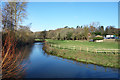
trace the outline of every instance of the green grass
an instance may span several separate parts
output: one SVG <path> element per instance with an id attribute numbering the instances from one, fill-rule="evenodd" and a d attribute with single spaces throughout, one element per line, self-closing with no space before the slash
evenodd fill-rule
<path id="1" fill-rule="evenodd" d="M 114 42 L 116 43 L 109 42 L 111 43 L 107 42 L 97 43 L 96 42 L 80 41 L 75 41 L 67 40 L 63 41 L 53 40 L 48 39 L 45 41 L 47 41 L 47 45 L 46 43 L 45 46 L 43 48 L 46 52 L 54 55 L 63 57 L 64 58 L 72 59 L 78 61 L 90 63 L 97 64 L 99 65 L 113 67 L 120 68 L 120 66 L 118 64 L 119 60 L 118 62 L 118 58 L 120 55 L 120 54 L 104 53 L 98 53 L 90 52 L 90 51 L 88 52 L 85 50 L 80 51 L 79 49 L 74 50 L 69 48 L 71 46 L 75 46 L 85 48 L 87 47 L 92 49 L 97 49 L 95 48 L 100 49 L 100 48 L 109 49 L 117 49 L 118 47 L 118 43 Z M 54 46 L 52 47 L 48 45 L 49 44 L 59 45 L 63 47 L 67 47 L 66 49 L 54 47 Z"/>
<path id="2" fill-rule="evenodd" d="M 35 41 L 43 41 L 43 39 L 35 39 Z"/>
<path id="3" fill-rule="evenodd" d="M 88 51 L 92 51 L 93 52 L 97 49 L 118 49 L 118 43 L 116 42 L 99 42 L 101 43 L 97 42 L 93 42 L 83 41 L 79 41 L 65 40 L 61 41 L 63 40 L 55 40 L 47 39 L 46 41 L 50 44 L 56 45 L 57 46 L 58 45 L 63 48 L 68 48 L 69 49 L 73 48 L 74 45 L 76 49 L 79 50 L 80 50 L 80 46 L 81 48 L 81 50 L 87 50 L 88 47 Z"/>

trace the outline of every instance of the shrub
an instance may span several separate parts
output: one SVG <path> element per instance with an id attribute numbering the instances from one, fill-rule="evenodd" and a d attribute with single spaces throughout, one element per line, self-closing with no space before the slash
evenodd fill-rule
<path id="1" fill-rule="evenodd" d="M 120 42 L 120 39 L 115 39 L 115 41 Z"/>
<path id="2" fill-rule="evenodd" d="M 95 41 L 96 40 L 103 40 L 105 38 L 101 37 L 96 37 L 92 39 Z"/>
<path id="3" fill-rule="evenodd" d="M 23 54 L 20 52 L 16 53 L 17 48 L 16 47 L 17 43 L 18 44 L 15 40 L 15 35 L 12 33 L 8 31 L 8 32 L 4 37 L 3 35 L 4 41 L 4 43 L 2 47 L 1 46 L 2 50 L 1 52 L 2 56 L 0 58 L 1 62 L 0 69 L 1 67 L 0 74 L 0 80 L 1 78 L 5 79 L 9 79 L 13 78 L 16 79 L 21 78 L 23 73 L 24 73 L 25 69 L 24 68 L 26 65 L 26 63 L 25 63 L 21 65 L 22 62 L 24 58 Z"/>

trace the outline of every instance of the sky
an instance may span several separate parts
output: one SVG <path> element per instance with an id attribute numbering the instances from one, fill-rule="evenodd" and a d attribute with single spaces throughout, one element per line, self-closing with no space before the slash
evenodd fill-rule
<path id="1" fill-rule="evenodd" d="M 29 2 L 27 6 L 27 19 L 25 19 L 23 25 L 29 25 L 27 24 L 32 23 L 31 28 L 30 28 L 33 32 L 47 30 L 54 30 L 58 28 L 62 28 L 66 26 L 72 27 L 76 28 L 77 25 L 81 26 L 88 25 L 93 22 L 99 22 L 101 26 L 105 26 L 103 27 L 110 26 L 115 26 L 117 29 L 118 25 L 118 3 L 116 2 Z"/>

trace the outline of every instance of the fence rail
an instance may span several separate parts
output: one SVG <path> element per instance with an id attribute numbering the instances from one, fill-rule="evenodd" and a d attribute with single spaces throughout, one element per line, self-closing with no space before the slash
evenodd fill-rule
<path id="1" fill-rule="evenodd" d="M 98 52 L 101 53 L 99 52 L 110 53 L 120 53 L 120 49 L 98 49 L 96 50 L 98 54 Z"/>
<path id="2" fill-rule="evenodd" d="M 63 46 L 52 44 L 48 44 L 52 47 L 58 48 L 62 49 L 66 49 L 77 50 L 83 51 L 82 50 L 84 51 L 98 53 L 120 53 L 120 49 L 96 49 L 85 47 L 86 48 L 75 46 L 69 46 L 65 47 L 67 46 Z"/>

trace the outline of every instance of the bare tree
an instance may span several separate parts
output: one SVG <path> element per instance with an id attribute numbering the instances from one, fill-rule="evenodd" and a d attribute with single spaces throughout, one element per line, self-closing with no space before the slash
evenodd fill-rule
<path id="1" fill-rule="evenodd" d="M 24 20 L 22 19 L 26 17 L 26 11 L 27 3 L 25 2 L 5 2 L 3 7 L 2 10 L 2 14 L 3 20 L 2 20 L 4 28 L 11 29 L 12 30 L 16 30 L 19 23 L 20 23 Z"/>

